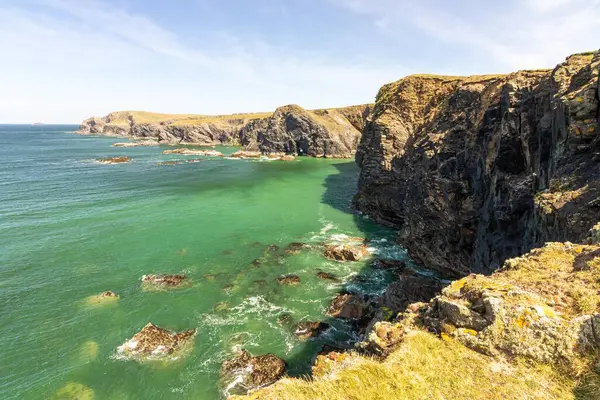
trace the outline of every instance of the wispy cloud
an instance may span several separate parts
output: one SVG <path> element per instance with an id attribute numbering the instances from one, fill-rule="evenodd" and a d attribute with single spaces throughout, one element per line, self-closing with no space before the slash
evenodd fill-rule
<path id="1" fill-rule="evenodd" d="M 390 33 L 405 34 L 404 28 L 407 24 L 440 42 L 469 48 L 473 51 L 494 57 L 496 61 L 510 68 L 524 68 L 549 67 L 558 62 L 570 53 L 598 48 L 598 33 L 600 29 L 600 0 L 515 0 L 503 2 L 501 7 L 494 8 L 489 2 L 463 2 L 459 4 L 447 2 L 396 0 L 329 0 L 334 4 L 370 18 L 377 27 Z M 386 23 L 382 24 L 382 18 Z"/>
<path id="2" fill-rule="evenodd" d="M 7 99 L 20 99 L 13 106 L 0 108 L 0 121 L 20 121 L 31 118 L 31 109 L 40 115 L 37 119 L 47 121 L 78 121 L 92 114 L 98 115 L 117 109 L 144 109 L 167 112 L 224 113 L 272 109 L 287 103 L 297 103 L 306 107 L 340 106 L 345 104 L 371 101 L 381 85 L 404 75 L 408 71 L 400 65 L 385 65 L 381 63 L 353 61 L 318 51 L 296 50 L 253 38 L 241 37 L 230 31 L 211 32 L 210 43 L 189 43 L 174 31 L 158 23 L 147 15 L 122 8 L 100 0 L 23 0 L 10 7 L 0 6 L 0 52 L 11 55 L 3 67 L 6 72 L 0 79 L 0 104 L 10 103 Z M 27 3 L 36 7 L 23 7 Z"/>

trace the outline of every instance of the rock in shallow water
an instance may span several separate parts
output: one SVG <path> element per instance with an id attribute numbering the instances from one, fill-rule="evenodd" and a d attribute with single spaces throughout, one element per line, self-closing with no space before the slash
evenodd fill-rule
<path id="1" fill-rule="evenodd" d="M 109 165 L 110 164 L 117 164 L 128 163 L 132 161 L 133 160 L 129 157 L 123 156 L 119 157 L 103 158 L 97 160 L 98 163 L 103 164 Z"/>
<path id="2" fill-rule="evenodd" d="M 273 383 L 282 377 L 284 373 L 286 365 L 284 361 L 272 354 L 257 356 L 253 356 L 245 350 L 242 350 L 240 354 L 234 359 L 224 361 L 222 365 L 222 384 L 224 388 L 224 392 L 226 396 L 238 394 L 246 394 L 247 392 Z"/>
<path id="3" fill-rule="evenodd" d="M 148 275 L 144 275 L 141 280 L 143 284 L 157 287 L 172 288 L 182 285 L 187 279 L 186 274 L 164 275 L 160 275 L 150 274 Z"/>
<path id="4" fill-rule="evenodd" d="M 282 276 L 278 278 L 277 279 L 277 283 L 280 285 L 289 285 L 287 286 L 293 285 L 297 285 L 301 283 L 300 277 L 296 275 L 285 275 L 287 276 Z"/>
<path id="5" fill-rule="evenodd" d="M 141 361 L 157 359 L 176 359 L 185 354 L 186 345 L 191 343 L 196 333 L 196 329 L 192 329 L 179 333 L 173 332 L 159 327 L 149 322 L 143 329 L 122 345 L 117 350 L 118 355 L 125 358 Z"/>
<path id="6" fill-rule="evenodd" d="M 367 310 L 367 303 L 361 296 L 347 293 L 337 295 L 331 302 L 327 311 L 327 315 L 338 318 L 347 319 L 358 319 L 364 316 L 364 315 Z"/>
<path id="7" fill-rule="evenodd" d="M 327 330 L 331 326 L 328 324 L 320 321 L 312 322 L 309 321 L 299 322 L 294 333 L 295 333 L 298 338 L 304 340 L 319 336 L 322 333 Z"/>
<path id="8" fill-rule="evenodd" d="M 360 261 L 364 257 L 369 254 L 366 245 L 355 245 L 343 244 L 341 245 L 328 245 L 324 252 L 324 256 L 329 259 L 339 261 Z"/>

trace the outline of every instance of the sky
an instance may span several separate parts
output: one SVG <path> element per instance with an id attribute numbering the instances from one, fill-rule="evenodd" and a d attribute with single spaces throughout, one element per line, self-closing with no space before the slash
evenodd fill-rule
<path id="1" fill-rule="evenodd" d="M 428 73 L 462 75 L 511 72 L 519 69 L 552 68 L 570 54 L 600 48 L 600 0 L 291 0 L 0 0 L 0 123 L 78 123 L 91 116 L 101 116 L 116 110 L 139 110 L 169 113 L 223 114 L 241 112 L 271 111 L 283 104 L 297 104 L 308 109 L 343 106 L 373 102 L 380 86 L 413 73 Z"/>

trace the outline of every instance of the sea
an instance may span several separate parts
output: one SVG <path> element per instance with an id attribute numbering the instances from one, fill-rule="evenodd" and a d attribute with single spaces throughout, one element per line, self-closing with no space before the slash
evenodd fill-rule
<path id="1" fill-rule="evenodd" d="M 371 257 L 359 262 L 337 262 L 323 258 L 323 243 L 354 237 L 367 238 L 372 256 L 408 260 L 405 250 L 395 244 L 395 233 L 352 211 L 351 204 L 360 171 L 353 160 L 336 160 L 301 157 L 287 162 L 264 159 L 242 160 L 227 157 L 238 148 L 216 146 L 226 157 L 212 157 L 162 154 L 169 146 L 115 148 L 111 145 L 126 139 L 76 135 L 74 125 L 0 125 L 0 399 L 221 399 L 228 395 L 220 374 L 222 361 L 234 357 L 242 348 L 255 355 L 272 353 L 286 361 L 288 376 L 309 377 L 311 362 L 324 345 L 351 348 L 358 339 L 351 322 L 332 319 L 324 314 L 333 296 L 345 290 L 371 296 L 381 294 L 393 275 L 370 267 Z M 121 358 L 116 349 L 150 322 L 173 331 L 198 329 L 189 355 L 167 361 L 141 362 Z M 190 283 L 174 290 L 145 290 L 140 279 L 145 274 L 186 274 Z M 301 342 L 294 333 L 294 324 L 303 321 L 324 321 L 332 326 L 319 337 Z M 278 286 L 276 278 L 289 274 L 300 276 L 300 285 Z M 128 156 L 131 163 L 111 165 L 99 164 L 98 158 Z M 118 300 L 98 303 L 92 299 L 106 290 L 118 294 Z M 316 274 L 321 271 L 336 275 L 340 282 L 322 281 Z M 293 243 L 303 243 L 306 248 L 297 253 L 285 250 Z M 280 323 L 284 315 L 291 317 L 292 324 Z"/>

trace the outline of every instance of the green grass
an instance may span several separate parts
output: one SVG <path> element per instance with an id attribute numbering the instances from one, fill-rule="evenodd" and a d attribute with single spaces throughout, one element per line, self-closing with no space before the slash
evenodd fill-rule
<path id="1" fill-rule="evenodd" d="M 248 399 L 332 400 L 337 399 L 402 399 L 479 400 L 530 399 L 547 400 L 574 399 L 575 381 L 555 371 L 549 366 L 528 364 L 517 362 L 508 364 L 477 353 L 452 340 L 442 340 L 429 333 L 418 331 L 409 334 L 402 345 L 383 362 L 357 356 L 348 356 L 334 363 L 340 364 L 331 368 L 326 373 L 311 380 L 287 378 L 248 396 Z"/>

